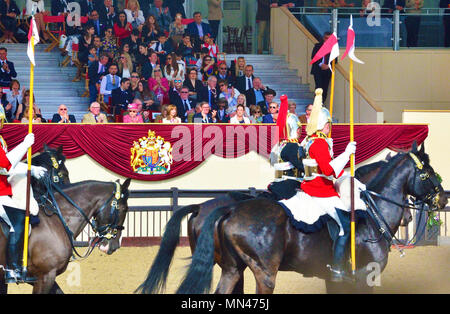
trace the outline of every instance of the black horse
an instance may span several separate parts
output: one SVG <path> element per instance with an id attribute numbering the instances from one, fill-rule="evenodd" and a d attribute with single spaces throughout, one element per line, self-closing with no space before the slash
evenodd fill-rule
<path id="1" fill-rule="evenodd" d="M 198 204 L 186 206 L 175 211 L 165 228 L 165 231 L 160 244 L 160 247 L 151 267 L 147 277 L 137 290 L 143 293 L 156 293 L 162 291 L 164 288 L 168 273 L 174 254 L 176 248 L 179 242 L 180 229 L 182 220 L 189 214 L 191 215 L 188 221 L 188 231 L 189 241 L 192 253 L 195 251 L 197 241 L 206 218 L 213 210 L 219 207 L 230 206 L 237 204 L 238 202 L 256 198 L 253 196 L 242 193 L 231 192 L 223 196 Z M 355 175 L 358 180 L 364 183 L 368 182 L 372 179 L 387 165 L 386 161 L 382 160 L 357 169 Z M 412 217 L 408 208 L 404 209 L 401 226 L 406 226 L 411 221 Z M 233 293 L 239 294 L 244 292 L 244 284 L 242 276 L 234 288 Z M 221 259 L 220 251 L 215 251 L 215 258 L 216 262 Z M 219 245 L 217 235 L 215 233 L 216 249 Z M 258 196 L 266 197 L 271 196 L 264 192 Z M 388 154 L 387 160 L 391 158 Z"/>
<path id="2" fill-rule="evenodd" d="M 338 291 L 344 284 L 336 284 L 329 281 L 329 272 L 326 265 L 331 263 L 332 242 L 326 230 L 310 234 L 305 234 L 293 228 L 280 205 L 276 202 L 261 198 L 242 202 L 230 207 L 217 208 L 210 214 L 204 223 L 190 267 L 185 278 L 179 288 L 178 293 L 201 293 L 208 292 L 210 288 L 215 249 L 213 233 L 217 231 L 219 242 L 219 249 L 222 258 L 218 262 L 222 269 L 222 273 L 216 293 L 232 293 L 235 283 L 243 276 L 243 272 L 248 266 L 256 277 L 257 293 L 273 293 L 277 271 L 295 271 L 308 276 L 315 276 L 326 280 L 328 292 Z M 403 205 L 408 195 L 427 203 L 430 208 L 443 209 L 447 203 L 447 198 L 429 162 L 429 157 L 425 154 L 424 147 L 418 152 L 415 145 L 410 153 L 399 153 L 388 162 L 386 166 L 367 184 L 369 190 L 378 193 L 383 197 L 376 197 L 375 202 L 390 230 L 396 233 L 403 215 Z M 371 292 L 373 288 L 368 282 L 368 276 L 372 270 L 366 266 L 376 264 L 381 273 L 387 264 L 390 242 L 383 239 L 379 241 L 367 241 L 371 239 L 380 239 L 380 231 L 370 219 L 363 219 L 357 224 L 356 231 L 357 262 L 356 283 L 351 286 L 354 292 Z"/>

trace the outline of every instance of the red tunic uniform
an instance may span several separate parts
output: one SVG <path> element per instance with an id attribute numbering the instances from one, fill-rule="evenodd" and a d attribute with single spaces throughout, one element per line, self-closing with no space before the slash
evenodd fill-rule
<path id="1" fill-rule="evenodd" d="M 7 149 L 6 143 L 3 138 L 3 137 L 0 136 L 0 142 L 2 147 L 0 150 L 0 169 L 4 170 L 9 171 L 12 165 L 6 155 Z M 0 196 L 6 195 L 10 196 L 12 195 L 12 191 L 11 186 L 7 181 L 8 177 L 9 176 L 5 175 L 0 174 Z"/>
<path id="2" fill-rule="evenodd" d="M 314 197 L 331 197 L 335 196 L 340 197 L 335 188 L 333 181 L 325 177 L 335 177 L 334 169 L 330 166 L 330 162 L 332 159 L 330 152 L 330 148 L 328 142 L 323 138 L 319 138 L 315 135 L 313 135 L 313 143 L 310 145 L 308 153 L 310 159 L 314 159 L 317 164 L 317 172 L 318 176 L 310 180 L 305 179 L 301 184 L 301 189 L 307 194 Z M 343 173 L 341 172 L 339 176 Z"/>

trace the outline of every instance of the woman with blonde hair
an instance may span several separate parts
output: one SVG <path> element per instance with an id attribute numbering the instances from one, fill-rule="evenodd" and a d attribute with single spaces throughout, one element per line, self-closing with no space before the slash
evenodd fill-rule
<path id="1" fill-rule="evenodd" d="M 181 119 L 177 116 L 177 108 L 176 106 L 171 104 L 167 106 L 167 116 L 162 119 L 162 123 L 181 123 Z"/>
<path id="2" fill-rule="evenodd" d="M 236 62 L 235 62 L 234 77 L 236 78 L 245 74 L 246 61 L 244 57 L 238 57 Z"/>
<path id="3" fill-rule="evenodd" d="M 21 123 L 28 123 L 29 121 L 29 109 L 28 105 L 25 109 L 23 116 L 21 120 Z M 32 123 L 41 123 L 42 121 L 42 119 L 36 115 L 36 112 L 34 106 L 33 109 L 33 116 Z"/>
<path id="4" fill-rule="evenodd" d="M 259 105 L 251 105 L 250 108 L 250 112 L 251 114 L 250 119 L 251 123 L 255 124 L 256 123 L 262 123 L 262 111 Z"/>
<path id="5" fill-rule="evenodd" d="M 156 65 L 152 72 L 151 78 L 149 78 L 148 85 L 150 90 L 154 92 L 157 98 L 161 104 L 168 104 L 169 96 L 168 92 L 169 92 L 170 87 L 169 86 L 169 81 L 164 77 L 163 76 L 162 71 L 159 65 Z"/>
<path id="6" fill-rule="evenodd" d="M 132 25 L 133 29 L 138 29 L 141 33 L 145 20 L 144 15 L 142 10 L 140 10 L 140 6 L 138 1 L 136 0 L 128 0 L 128 2 L 125 10 L 124 11 L 126 15 L 127 19 L 128 22 Z"/>
<path id="7" fill-rule="evenodd" d="M 131 72 L 132 74 L 134 69 L 133 67 L 133 63 L 129 54 L 121 52 L 118 62 L 119 76 L 122 78 L 130 78 L 131 76 Z"/>

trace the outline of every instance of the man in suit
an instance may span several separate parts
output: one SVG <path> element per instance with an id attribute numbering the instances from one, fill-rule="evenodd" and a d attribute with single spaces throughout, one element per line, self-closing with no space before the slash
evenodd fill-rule
<path id="1" fill-rule="evenodd" d="M 247 106 L 259 104 L 257 103 L 264 101 L 264 92 L 269 88 L 263 85 L 261 80 L 258 76 L 253 79 L 253 87 L 249 89 L 245 92 Z"/>
<path id="2" fill-rule="evenodd" d="M 94 4 L 93 0 L 80 0 L 79 3 L 80 4 L 81 16 L 87 16 L 89 17 L 94 10 Z"/>
<path id="3" fill-rule="evenodd" d="M 92 10 L 89 16 L 89 19 L 87 23 L 87 28 L 90 24 L 91 25 L 93 26 L 95 30 L 95 34 L 93 35 L 99 36 L 101 39 L 104 35 L 104 33 L 106 26 L 106 25 L 101 22 L 99 18 L 99 14 L 97 10 Z"/>
<path id="4" fill-rule="evenodd" d="M 3 87 L 9 87 L 12 79 L 16 77 L 17 75 L 16 71 L 15 70 L 14 63 L 8 60 L 7 59 L 7 49 L 3 47 L 0 47 L 0 86 Z"/>
<path id="5" fill-rule="evenodd" d="M 111 94 L 112 102 L 112 112 L 114 115 L 119 114 L 121 109 L 126 110 L 128 106 L 128 104 L 132 103 L 133 99 L 133 95 L 131 94 L 129 90 L 130 84 L 130 80 L 127 78 L 123 78 L 120 83 L 120 86 L 117 88 L 112 90 Z"/>
<path id="6" fill-rule="evenodd" d="M 235 88 L 241 93 L 245 94 L 245 92 L 253 87 L 253 81 L 254 77 L 253 72 L 254 74 L 254 69 L 252 65 L 247 65 L 244 71 L 244 75 L 236 78 Z"/>
<path id="7" fill-rule="evenodd" d="M 143 78 L 144 77 L 146 81 L 147 80 L 152 76 L 153 70 L 158 64 L 158 57 L 157 53 L 153 51 L 148 56 L 148 61 L 143 64 L 141 72 Z"/>
<path id="8" fill-rule="evenodd" d="M 278 104 L 274 102 L 273 102 L 269 104 L 269 114 L 263 116 L 263 120 L 262 123 L 276 123 L 276 121 L 278 117 Z"/>
<path id="9" fill-rule="evenodd" d="M 164 32 L 160 32 L 158 36 L 158 41 L 154 43 L 151 47 L 157 54 L 159 56 L 160 64 L 165 65 L 167 56 L 168 55 L 174 51 L 173 47 L 171 43 Z"/>
<path id="10" fill-rule="evenodd" d="M 89 110 L 90 112 L 84 115 L 82 119 L 82 123 L 108 123 L 106 115 L 100 112 L 100 105 L 98 102 L 94 102 L 90 104 Z"/>
<path id="11" fill-rule="evenodd" d="M 163 1 L 161 0 L 154 0 L 154 1 L 153 5 L 150 5 L 150 9 L 147 15 L 151 15 L 155 16 L 156 21 L 161 28 L 163 30 L 169 32 L 169 27 L 172 21 L 172 18 L 170 14 L 170 11 L 167 5 L 163 5 Z"/>
<path id="12" fill-rule="evenodd" d="M 196 102 L 189 99 L 189 89 L 187 86 L 183 86 L 179 91 L 175 89 L 171 89 L 169 93 L 171 103 L 177 107 L 177 113 L 180 118 L 182 122 L 187 122 L 188 115 L 194 113 Z"/>
<path id="13" fill-rule="evenodd" d="M 222 61 L 221 60 L 218 64 L 218 69 L 215 75 L 217 75 L 216 76 L 218 80 L 226 80 L 228 83 L 234 87 L 234 78 L 231 74 L 231 70 L 230 72 L 227 67 L 226 62 Z"/>
<path id="14" fill-rule="evenodd" d="M 209 77 L 207 82 L 207 86 L 201 89 L 199 93 L 197 95 L 197 100 L 206 102 L 210 105 L 212 110 L 217 110 L 217 101 L 219 97 L 220 93 L 216 88 L 217 84 L 217 78 L 213 75 Z"/>
<path id="15" fill-rule="evenodd" d="M 316 61 L 312 66 L 310 73 L 314 76 L 315 84 L 315 89 L 322 88 L 323 92 L 322 97 L 323 95 L 323 103 L 325 103 L 327 97 L 328 89 L 331 78 L 332 73 L 328 65 L 329 59 L 330 54 L 326 54 L 323 58 Z M 311 59 L 313 58 L 322 46 L 331 35 L 331 32 L 325 32 L 323 38 L 322 42 L 317 43 L 314 47 L 312 53 Z"/>
<path id="16" fill-rule="evenodd" d="M 186 32 L 187 33 L 191 36 L 191 39 L 193 39 L 193 43 L 198 46 L 201 46 L 202 41 L 203 43 L 203 38 L 205 34 L 211 34 L 211 29 L 209 24 L 202 22 L 202 16 L 200 12 L 194 12 L 193 16 L 194 20 L 195 21 L 187 25 Z"/>
<path id="17" fill-rule="evenodd" d="M 273 101 L 274 97 L 276 96 L 276 92 L 274 90 L 267 88 L 266 91 L 263 92 L 264 100 L 257 103 L 257 104 L 261 109 L 261 111 L 263 115 L 268 114 L 270 110 L 269 109 L 270 105 Z"/>
<path id="18" fill-rule="evenodd" d="M 101 55 L 99 60 L 91 64 L 88 69 L 89 85 L 90 99 L 91 103 L 96 101 L 99 88 L 100 88 L 100 83 L 104 76 L 108 74 L 108 66 L 109 57 L 106 55 Z"/>
<path id="19" fill-rule="evenodd" d="M 98 12 L 99 16 L 100 23 L 101 23 L 107 27 L 113 27 L 114 21 L 116 14 L 117 10 L 113 5 L 112 0 L 105 0 L 101 3 L 97 2 L 94 8 Z"/>
<path id="20" fill-rule="evenodd" d="M 218 123 L 229 123 L 230 121 L 230 116 L 226 113 L 226 109 L 228 105 L 228 102 L 226 98 L 219 98 L 218 102 L 217 103 L 218 107 L 216 117 Z"/>
<path id="21" fill-rule="evenodd" d="M 68 109 L 66 105 L 62 104 L 61 104 L 58 109 L 58 113 L 54 114 L 52 119 L 51 122 L 54 123 L 76 123 L 76 120 L 74 115 L 72 115 L 68 114 Z"/>
<path id="22" fill-rule="evenodd" d="M 211 114 L 211 109 L 210 105 L 206 102 L 203 102 L 199 105 L 201 105 L 201 111 L 200 113 L 196 113 L 193 117 L 193 122 L 196 123 L 216 123 L 217 121 L 216 117 L 217 111 L 213 110 Z"/>

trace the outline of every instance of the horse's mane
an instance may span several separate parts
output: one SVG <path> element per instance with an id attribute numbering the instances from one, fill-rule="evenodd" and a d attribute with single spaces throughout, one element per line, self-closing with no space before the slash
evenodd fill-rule
<path id="1" fill-rule="evenodd" d="M 387 181 L 387 176 L 394 170 L 399 162 L 399 161 L 403 159 L 405 155 L 405 153 L 399 153 L 393 157 L 388 161 L 387 162 L 383 161 L 384 165 L 376 176 L 366 184 L 367 188 L 370 190 L 374 191 L 378 191 L 382 189 L 385 185 L 386 179 Z M 372 166 L 373 164 L 369 165 L 367 166 Z M 379 165 L 381 163 L 379 162 L 378 162 Z"/>
<path id="2" fill-rule="evenodd" d="M 381 160 L 358 168 L 355 172 L 355 178 L 359 180 L 367 174 L 371 172 L 372 170 L 388 163 L 384 160 Z"/>

